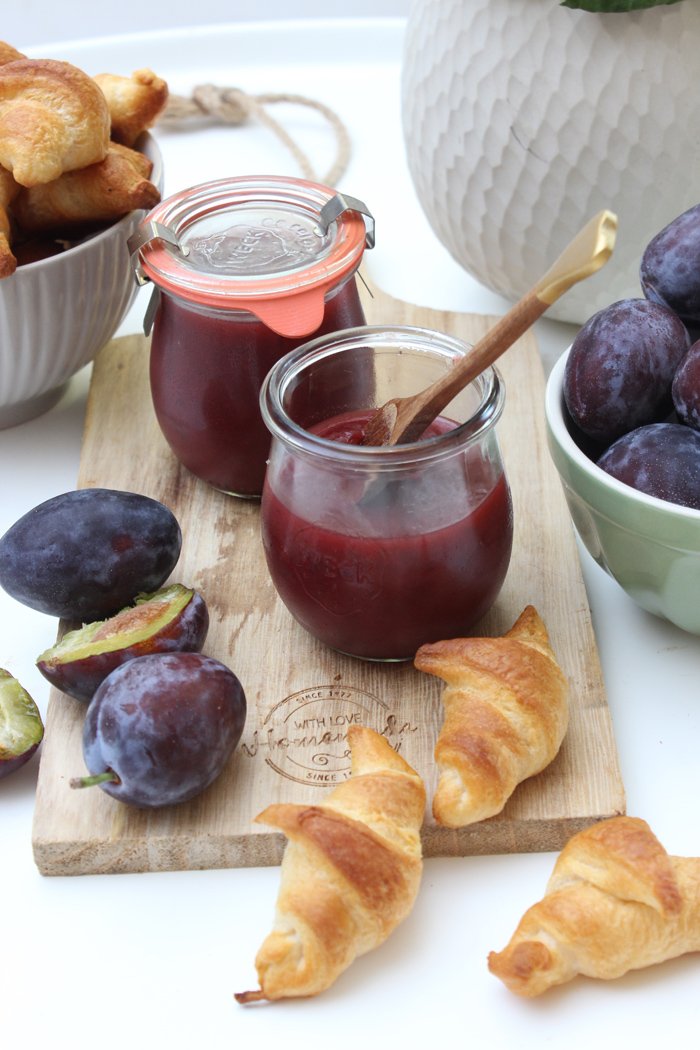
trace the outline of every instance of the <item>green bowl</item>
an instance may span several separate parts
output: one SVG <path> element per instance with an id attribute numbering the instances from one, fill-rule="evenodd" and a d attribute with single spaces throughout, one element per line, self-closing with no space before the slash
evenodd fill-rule
<path id="1" fill-rule="evenodd" d="M 646 495 L 611 477 L 584 454 L 574 441 L 567 426 L 563 395 L 563 381 L 567 350 L 554 366 L 547 383 L 545 405 L 549 451 L 561 479 L 572 520 L 584 546 L 595 560 L 639 606 L 693 634 L 700 634 L 700 512 Z"/>

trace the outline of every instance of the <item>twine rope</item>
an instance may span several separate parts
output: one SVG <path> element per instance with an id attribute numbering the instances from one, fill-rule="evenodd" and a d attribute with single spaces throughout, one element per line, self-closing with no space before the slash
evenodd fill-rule
<path id="1" fill-rule="evenodd" d="M 212 119 L 231 126 L 241 125 L 254 118 L 270 130 L 289 151 L 307 179 L 334 187 L 343 175 L 349 162 L 351 150 L 349 133 L 340 117 L 324 103 L 296 94 L 275 93 L 251 95 L 238 88 L 204 84 L 195 87 L 190 98 L 176 95 L 170 96 L 166 109 L 160 119 L 160 124 L 173 125 L 190 120 Z M 336 139 L 336 150 L 334 162 L 325 174 L 318 176 L 308 156 L 279 122 L 270 115 L 267 106 L 284 103 L 309 107 L 320 113 L 331 127 Z"/>

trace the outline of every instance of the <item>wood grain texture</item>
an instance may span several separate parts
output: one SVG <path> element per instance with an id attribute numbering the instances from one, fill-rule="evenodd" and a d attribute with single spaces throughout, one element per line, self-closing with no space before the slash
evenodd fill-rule
<path id="1" fill-rule="evenodd" d="M 160 433 L 152 410 L 148 380 L 148 343 L 138 335 L 110 343 L 95 361 L 88 403 L 78 485 L 111 487 L 150 494 L 172 508 L 181 524 L 185 541 L 173 578 L 201 590 L 210 607 L 211 625 L 205 651 L 230 666 L 241 679 L 248 698 L 248 719 L 240 746 L 221 777 L 198 799 L 166 810 L 146 811 L 124 806 L 98 789 L 71 791 L 68 779 L 84 771 L 80 742 L 85 706 L 53 690 L 50 697 L 39 774 L 33 833 L 34 858 L 42 874 L 56 875 L 268 865 L 280 863 L 284 836 L 251 821 L 267 804 L 280 801 L 316 803 L 327 789 L 349 775 L 345 739 L 348 724 L 359 721 L 383 732 L 425 779 L 429 801 L 437 779 L 432 752 L 441 720 L 441 683 L 407 665 L 376 665 L 341 656 L 311 639 L 280 604 L 267 573 L 259 537 L 259 504 L 230 498 L 200 483 L 175 461 Z M 499 600 L 473 633 L 496 635 L 508 630 L 527 603 L 535 604 L 547 626 L 555 652 L 571 683 L 571 724 L 559 756 L 546 771 L 519 786 L 501 815 L 461 830 L 440 828 L 427 811 L 423 837 L 425 856 L 558 850 L 576 830 L 626 809 L 613 731 L 573 532 L 558 478 L 547 453 L 543 411 L 544 377 L 534 336 L 527 332 L 500 361 L 508 398 L 498 432 L 513 494 L 515 533 L 512 563 Z M 474 341 L 494 322 L 492 318 L 439 312 L 398 302 L 377 291 L 366 304 L 368 321 L 421 325 Z"/>

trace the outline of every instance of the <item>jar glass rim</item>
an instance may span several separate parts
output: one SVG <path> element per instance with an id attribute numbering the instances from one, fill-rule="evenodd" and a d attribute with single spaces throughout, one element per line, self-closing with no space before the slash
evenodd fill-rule
<path id="1" fill-rule="evenodd" d="M 470 417 L 454 428 L 434 436 L 395 446 L 371 446 L 346 444 L 323 437 L 304 428 L 290 417 L 284 407 L 284 397 L 289 386 L 303 370 L 330 356 L 360 347 L 405 347 L 425 351 L 441 351 L 447 356 L 462 357 L 470 345 L 455 337 L 426 328 L 406 325 L 365 325 L 321 336 L 302 344 L 275 364 L 265 378 L 260 393 L 260 407 L 264 422 L 273 436 L 297 451 L 315 457 L 339 461 L 359 469 L 388 470 L 450 456 L 476 443 L 495 426 L 504 409 L 505 391 L 502 378 L 497 368 L 489 367 L 470 384 L 479 391 L 479 403 Z"/>

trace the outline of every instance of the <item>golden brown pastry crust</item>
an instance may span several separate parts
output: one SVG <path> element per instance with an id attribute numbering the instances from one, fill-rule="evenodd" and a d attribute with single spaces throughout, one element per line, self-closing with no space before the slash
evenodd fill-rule
<path id="1" fill-rule="evenodd" d="M 630 817 L 618 817 L 599 823 L 573 836 L 557 860 L 543 899 L 525 913 L 505 950 L 489 953 L 488 968 L 519 996 L 533 997 L 580 974 L 605 979 L 617 978 L 630 970 L 644 967 L 700 949 L 700 859 L 669 856 L 643 820 Z"/>
<path id="2" fill-rule="evenodd" d="M 269 806 L 256 820 L 281 829 L 289 839 L 282 863 L 275 926 L 260 948 L 255 961 L 261 990 L 236 994 L 239 1003 L 315 995 L 331 985 L 356 957 L 377 947 L 410 912 L 418 891 L 422 870 L 420 831 L 425 809 L 425 791 L 421 778 L 391 747 L 386 739 L 371 729 L 354 725 L 347 733 L 352 755 L 352 777 L 335 788 L 320 806 L 278 804 Z"/>
<path id="3" fill-rule="evenodd" d="M 109 153 L 116 154 L 126 160 L 144 179 L 150 179 L 153 168 L 153 162 L 145 154 L 140 151 L 112 141 L 109 147 Z"/>
<path id="4" fill-rule="evenodd" d="M 0 65 L 0 165 L 11 171 L 16 181 L 26 187 L 47 183 L 59 177 L 62 173 L 94 164 L 105 158 L 109 143 L 110 119 L 106 99 L 92 78 L 70 63 L 51 60 L 23 58 Z"/>
<path id="5" fill-rule="evenodd" d="M 0 41 L 0 65 L 3 65 L 9 62 L 16 61 L 27 57 L 5 41 Z"/>
<path id="6" fill-rule="evenodd" d="M 79 170 L 66 173 L 52 182 L 21 190 L 13 204 L 13 212 L 22 230 L 29 234 L 58 230 L 63 231 L 91 224 L 114 221 L 134 209 L 150 209 L 160 200 L 159 190 L 141 172 L 150 168 L 150 161 L 144 157 L 145 164 L 138 160 L 135 152 L 120 146 L 110 146 L 107 156 L 101 162 Z"/>
<path id="7" fill-rule="evenodd" d="M 10 275 L 16 270 L 17 261 L 11 247 L 12 241 L 12 224 L 10 216 L 11 205 L 20 188 L 11 173 L 0 167 L 0 279 Z"/>
<path id="8" fill-rule="evenodd" d="M 545 626 L 534 607 L 528 606 L 508 633 L 499 638 L 467 638 L 442 641 L 420 647 L 414 661 L 418 669 L 441 677 L 447 683 L 442 696 L 445 712 L 434 753 L 440 774 L 433 802 L 433 815 L 440 824 L 459 828 L 499 813 L 518 784 L 546 767 L 557 754 L 568 725 L 568 683 L 556 661 Z"/>
<path id="9" fill-rule="evenodd" d="M 131 147 L 142 132 L 153 126 L 165 107 L 168 99 L 168 88 L 166 82 L 160 78 L 151 70 L 146 68 L 135 71 L 130 78 L 111 74 L 97 74 L 94 79 L 104 94 L 109 108 L 111 123 L 111 136 L 113 140 Z"/>

